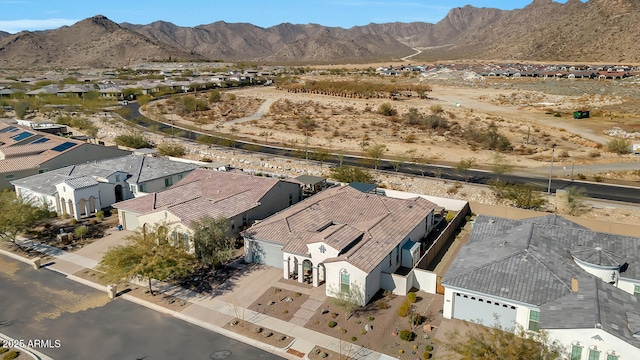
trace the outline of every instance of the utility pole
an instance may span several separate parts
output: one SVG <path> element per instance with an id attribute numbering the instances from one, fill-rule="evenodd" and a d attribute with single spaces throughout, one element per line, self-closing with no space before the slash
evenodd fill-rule
<path id="1" fill-rule="evenodd" d="M 548 195 L 551 195 L 551 186 L 553 169 L 554 155 L 556 145 L 555 142 L 552 146 L 552 155 L 550 167 L 550 172 L 548 186 Z"/>

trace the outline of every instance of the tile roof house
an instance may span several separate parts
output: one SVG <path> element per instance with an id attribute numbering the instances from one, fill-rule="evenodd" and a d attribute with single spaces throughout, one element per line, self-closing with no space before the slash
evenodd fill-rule
<path id="1" fill-rule="evenodd" d="M 340 291 L 348 291 L 356 287 L 361 293 L 364 304 L 369 302 L 378 290 L 382 288 L 381 280 L 383 273 L 392 274 L 402 266 L 411 268 L 420 258 L 420 242 L 433 228 L 435 204 L 420 197 L 402 199 L 361 192 L 349 186 L 341 186 L 327 189 L 254 225 L 242 233 L 245 243 L 245 260 L 283 269 L 284 279 L 295 278 L 300 282 L 306 281 L 318 286 L 326 282 L 326 292 L 329 297 Z M 408 249 L 419 249 L 412 253 Z"/>
<path id="2" fill-rule="evenodd" d="M 521 220 L 512 220 L 478 215 L 469 242 L 463 246 L 442 281 L 445 291 L 443 317 L 479 322 L 489 326 L 495 325 L 496 319 L 502 327 L 511 328 L 517 324 L 528 330 L 544 329 L 552 337 L 568 347 L 573 359 L 634 359 L 640 351 L 640 286 L 640 238 L 595 232 L 555 215 Z"/>
<path id="3" fill-rule="evenodd" d="M 12 188 L 10 181 L 70 165 L 128 155 L 128 151 L 61 137 L 14 124 L 0 123 L 0 189 Z"/>
<path id="4" fill-rule="evenodd" d="M 298 184 L 278 179 L 255 176 L 244 173 L 235 173 L 201 169 L 196 169 L 169 189 L 119 203 L 113 206 L 118 209 L 119 219 L 124 228 L 133 230 L 148 224 L 167 223 L 185 236 L 189 235 L 191 222 L 199 219 L 205 215 L 215 218 L 223 216 L 231 221 L 230 234 L 237 234 L 240 230 L 258 220 L 263 219 L 301 200 L 302 196 L 301 188 Z"/>
<path id="5" fill-rule="evenodd" d="M 89 216 L 100 209 L 108 207 L 117 202 L 169 187 L 194 169 L 195 165 L 173 161 L 163 158 L 157 158 L 138 155 L 127 156 L 70 166 L 23 178 L 10 182 L 15 186 L 17 194 L 23 198 L 30 199 L 37 204 L 47 204 L 50 210 L 63 214 L 68 214 L 78 219 L 84 216 Z"/>

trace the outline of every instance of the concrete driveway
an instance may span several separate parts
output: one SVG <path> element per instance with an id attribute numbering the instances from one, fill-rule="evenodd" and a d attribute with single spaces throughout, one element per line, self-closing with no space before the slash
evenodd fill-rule
<path id="1" fill-rule="evenodd" d="M 100 262 L 105 252 L 111 247 L 127 244 L 126 243 L 125 237 L 135 234 L 134 231 L 125 230 L 119 231 L 113 230 L 110 234 L 102 238 L 96 240 L 92 243 L 74 252 L 75 254 Z"/>

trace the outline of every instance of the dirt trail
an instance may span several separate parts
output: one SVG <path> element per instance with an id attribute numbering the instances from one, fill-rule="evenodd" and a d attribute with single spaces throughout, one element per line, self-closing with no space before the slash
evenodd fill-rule
<path id="1" fill-rule="evenodd" d="M 504 94 L 505 90 L 479 89 L 469 89 L 438 86 L 434 86 L 430 97 L 448 107 L 456 107 L 457 103 L 462 108 L 469 109 L 490 115 L 499 116 L 511 120 L 517 120 L 552 127 L 565 129 L 566 131 L 580 136 L 586 139 L 600 143 L 606 143 L 609 139 L 602 134 L 598 134 L 589 129 L 580 126 L 571 120 L 553 117 L 540 110 L 511 105 L 496 105 L 490 102 L 477 98 L 481 95 L 493 95 Z"/>

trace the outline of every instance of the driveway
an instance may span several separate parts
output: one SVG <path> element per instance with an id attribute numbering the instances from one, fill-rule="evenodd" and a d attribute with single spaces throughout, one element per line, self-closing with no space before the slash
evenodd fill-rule
<path id="1" fill-rule="evenodd" d="M 279 357 L 201 328 L 176 318 L 170 317 L 122 299 L 109 300 L 106 294 L 69 280 L 59 274 L 44 268 L 36 270 L 29 266 L 0 255 L 0 322 L 2 333 L 15 339 L 34 340 L 51 340 L 50 345 L 34 349 L 55 359 L 207 359 L 279 359 Z M 60 346 L 54 346 L 57 339 Z"/>

